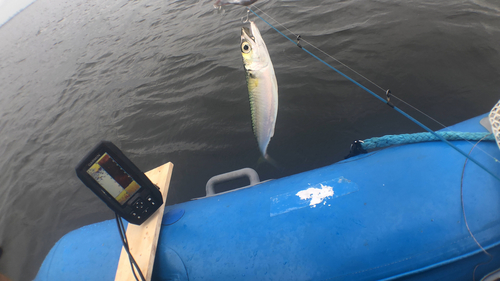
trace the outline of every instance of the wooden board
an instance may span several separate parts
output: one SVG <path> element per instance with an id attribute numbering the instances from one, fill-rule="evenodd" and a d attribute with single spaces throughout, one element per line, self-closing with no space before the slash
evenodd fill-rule
<path id="1" fill-rule="evenodd" d="M 169 162 L 146 173 L 151 182 L 155 184 L 159 187 L 163 197 L 164 204 L 146 221 L 141 225 L 128 224 L 126 235 L 129 243 L 130 252 L 136 261 L 147 281 L 151 280 L 154 262 L 161 224 L 172 172 L 173 164 Z M 115 281 L 135 281 L 127 254 L 122 246 L 120 258 L 115 279 Z"/>

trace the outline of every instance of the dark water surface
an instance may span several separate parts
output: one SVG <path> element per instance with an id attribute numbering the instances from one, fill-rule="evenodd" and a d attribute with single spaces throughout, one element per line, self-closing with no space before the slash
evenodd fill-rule
<path id="1" fill-rule="evenodd" d="M 277 178 L 323 166 L 341 160 L 347 153 L 352 140 L 391 134 L 423 131 L 385 105 L 309 56 L 253 15 L 250 19 L 256 21 L 270 52 L 279 85 L 279 109 L 275 135 L 269 146 L 268 153 L 286 169 L 279 171 L 267 164 L 258 165 L 259 150 L 251 129 L 249 103 L 239 47 L 244 7 L 228 6 L 222 11 L 214 10 L 211 1 L 39 0 L 0 28 L 0 214 L 0 244 L 5 250 L 0 263 L 0 271 L 15 280 L 31 280 L 51 247 L 62 235 L 81 226 L 112 218 L 112 212 L 77 179 L 73 170 L 78 161 L 101 139 L 113 140 L 144 172 L 169 161 L 175 164 L 168 201 L 172 204 L 203 196 L 206 181 L 214 175 L 245 167 L 255 167 L 262 179 Z M 489 111 L 500 97 L 500 4 L 497 0 L 441 1 L 311 1 L 258 1 L 257 6 L 294 32 L 383 87 L 447 126 Z M 383 92 L 305 44 L 303 45 L 379 94 Z M 395 103 L 435 130 L 439 126 L 401 104 Z"/>

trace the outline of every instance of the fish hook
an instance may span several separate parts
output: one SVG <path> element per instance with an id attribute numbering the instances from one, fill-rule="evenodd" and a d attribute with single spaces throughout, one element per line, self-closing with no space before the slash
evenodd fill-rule
<path id="1" fill-rule="evenodd" d="M 241 18 L 242 23 L 246 23 L 249 22 L 249 12 L 251 12 L 247 9 L 246 19 L 243 21 L 243 19 L 244 17 Z"/>

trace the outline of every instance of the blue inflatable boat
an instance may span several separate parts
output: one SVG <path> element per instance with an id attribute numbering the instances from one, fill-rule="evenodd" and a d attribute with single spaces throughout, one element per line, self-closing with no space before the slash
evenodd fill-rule
<path id="1" fill-rule="evenodd" d="M 500 268 L 500 181 L 470 161 L 443 142 L 424 142 L 396 146 L 361 155 L 318 169 L 279 179 L 263 182 L 253 186 L 166 207 L 157 250 L 152 280 L 474 280 L 479 280 Z M 67 234 L 57 242 L 45 259 L 35 280 L 114 280 L 122 245 L 115 221 L 110 220 L 80 228 Z M 492 157 L 500 160 L 500 151 L 495 142 L 479 142 L 453 141 L 454 145 L 472 156 L 499 177 L 500 166 Z M 450 127 L 451 131 L 468 132 L 488 132 L 479 122 L 483 115 Z M 463 210 L 472 235 L 468 231 Z"/>

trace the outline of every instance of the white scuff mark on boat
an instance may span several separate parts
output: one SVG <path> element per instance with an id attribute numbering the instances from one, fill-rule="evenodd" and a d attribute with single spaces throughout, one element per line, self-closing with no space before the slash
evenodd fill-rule
<path id="1" fill-rule="evenodd" d="M 333 179 L 315 183 L 308 182 L 292 187 L 293 190 L 270 197 L 270 217 L 281 215 L 293 211 L 308 207 L 313 208 L 317 206 L 317 204 L 323 203 L 323 206 L 332 207 L 335 198 L 345 196 L 353 193 L 359 191 L 358 185 L 354 182 L 341 176 Z"/>
<path id="2" fill-rule="evenodd" d="M 318 204 L 322 203 L 325 199 L 332 197 L 334 194 L 333 187 L 321 184 L 320 183 L 321 188 L 314 188 L 312 187 L 305 190 L 299 191 L 296 195 L 302 200 L 311 200 L 309 204 L 310 206 L 314 207 Z M 326 205 L 326 200 L 325 203 Z"/>

